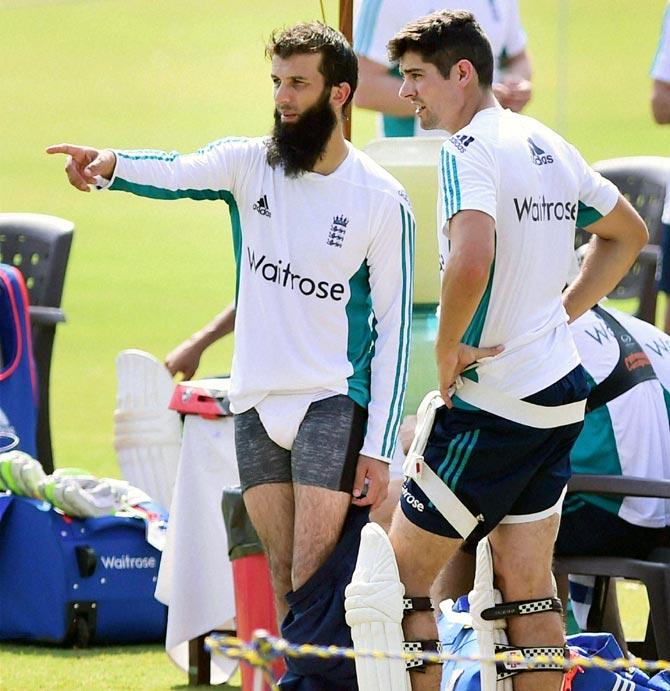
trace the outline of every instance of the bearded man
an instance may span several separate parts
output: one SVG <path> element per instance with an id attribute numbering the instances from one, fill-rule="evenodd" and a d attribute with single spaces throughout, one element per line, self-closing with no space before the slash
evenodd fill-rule
<path id="1" fill-rule="evenodd" d="M 274 88 L 274 131 L 269 138 L 225 138 L 188 155 L 150 150 L 102 150 L 65 144 L 49 147 L 46 152 L 68 154 L 66 170 L 71 185 L 85 192 L 93 185 L 159 199 L 223 200 L 230 208 L 237 270 L 235 342 L 230 397 L 235 418 L 236 448 L 245 505 L 268 554 L 279 620 L 291 610 L 287 619 L 302 630 L 291 639 L 320 640 L 313 629 L 329 618 L 344 626 L 341 591 L 334 584 L 328 595 L 331 600 L 310 626 L 300 610 L 304 586 L 317 571 L 332 576 L 342 566 L 341 550 L 354 559 L 357 550 L 343 544 L 349 534 L 355 543 L 368 510 L 384 500 L 403 406 L 410 338 L 415 221 L 405 192 L 396 180 L 345 140 L 342 126 L 357 84 L 357 59 L 341 33 L 318 22 L 302 23 L 274 34 L 267 49 Z"/>

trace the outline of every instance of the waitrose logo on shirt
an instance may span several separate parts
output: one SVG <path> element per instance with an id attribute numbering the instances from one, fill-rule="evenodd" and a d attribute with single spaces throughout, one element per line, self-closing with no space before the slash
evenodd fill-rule
<path id="1" fill-rule="evenodd" d="M 548 201 L 544 195 L 540 198 L 536 198 L 532 196 L 521 199 L 514 197 L 514 204 L 519 222 L 525 219 L 536 222 L 557 221 L 569 220 L 576 221 L 577 217 L 578 206 L 576 202 L 572 201 Z"/>
<path id="2" fill-rule="evenodd" d="M 254 251 L 247 247 L 247 256 L 251 272 L 269 282 L 292 291 L 297 291 L 306 296 L 313 296 L 319 299 L 325 299 L 329 298 L 335 301 L 341 301 L 345 291 L 344 285 L 340 283 L 329 283 L 328 281 L 315 279 L 307 276 L 303 276 L 292 271 L 290 262 L 285 263 L 280 259 L 272 262 L 264 255 L 256 255 Z"/>

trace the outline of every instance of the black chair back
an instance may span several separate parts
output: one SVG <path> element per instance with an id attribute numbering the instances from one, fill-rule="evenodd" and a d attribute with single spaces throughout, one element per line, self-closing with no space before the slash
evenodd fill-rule
<path id="1" fill-rule="evenodd" d="M 53 454 L 51 442 L 49 406 L 49 386 L 51 362 L 56 323 L 66 321 L 60 306 L 74 226 L 70 221 L 48 215 L 25 213 L 0 213 L 0 262 L 17 267 L 23 275 L 29 295 L 33 350 L 39 381 L 39 404 L 37 428 L 37 439 L 38 459 L 48 474 L 53 471 Z"/>

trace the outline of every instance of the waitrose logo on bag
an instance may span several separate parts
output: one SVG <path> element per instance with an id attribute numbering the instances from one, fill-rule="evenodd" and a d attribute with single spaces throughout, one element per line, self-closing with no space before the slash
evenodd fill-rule
<path id="1" fill-rule="evenodd" d="M 137 557 L 126 554 L 121 555 L 115 555 L 101 556 L 100 560 L 104 568 L 110 570 L 124 570 L 147 569 L 155 569 L 158 563 L 156 558 L 152 556 L 146 557 Z"/>

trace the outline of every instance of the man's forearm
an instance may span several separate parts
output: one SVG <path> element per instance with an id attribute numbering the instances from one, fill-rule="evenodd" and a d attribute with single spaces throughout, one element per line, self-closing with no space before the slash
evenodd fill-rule
<path id="1" fill-rule="evenodd" d="M 485 291 L 489 275 L 489 271 L 483 263 L 474 264 L 461 255 L 452 255 L 449 259 L 443 277 L 441 294 L 440 315 L 436 348 L 439 357 L 439 353 L 442 348 L 451 349 L 460 343 L 464 334 L 468 327 Z"/>
<path id="2" fill-rule="evenodd" d="M 651 102 L 652 112 L 656 123 L 661 124 L 666 124 L 670 123 L 670 83 L 656 80 L 653 83 Z"/>
<path id="3" fill-rule="evenodd" d="M 630 268 L 638 255 L 640 247 L 634 248 L 616 241 L 595 237 L 591 242 L 591 247 L 584 261 L 580 275 L 565 291 L 563 295 L 563 303 L 568 314 L 570 323 L 589 310 L 600 300 L 612 291 Z"/>
<path id="4" fill-rule="evenodd" d="M 235 309 L 232 303 L 220 313 L 208 324 L 193 335 L 190 340 L 201 345 L 203 350 L 222 338 L 234 330 L 235 318 Z"/>
<path id="5" fill-rule="evenodd" d="M 522 52 L 508 59 L 503 68 L 505 73 L 512 74 L 522 79 L 528 80 L 530 81 L 532 77 L 532 65 L 528 54 L 524 49 Z"/>
<path id="6" fill-rule="evenodd" d="M 571 322 L 578 318 L 612 290 L 628 271 L 648 239 L 647 229 L 643 221 L 627 200 L 620 195 L 616 205 L 611 212 L 587 228 L 595 234 L 578 277 L 563 293 L 563 303 Z"/>
<path id="7" fill-rule="evenodd" d="M 354 98 L 354 102 L 357 107 L 378 111 L 396 117 L 410 117 L 414 115 L 414 107 L 408 102 L 400 97 L 398 93 L 402 83 L 400 79 L 391 74 L 386 67 L 362 57 L 359 61 L 360 68 L 359 77 L 359 83 Z"/>

